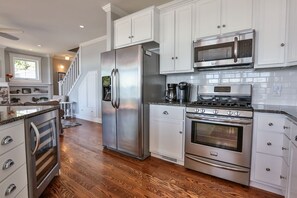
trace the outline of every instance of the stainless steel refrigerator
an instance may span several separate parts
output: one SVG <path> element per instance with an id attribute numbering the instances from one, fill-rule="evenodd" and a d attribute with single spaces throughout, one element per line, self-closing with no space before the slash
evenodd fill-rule
<path id="1" fill-rule="evenodd" d="M 164 100 L 165 86 L 165 76 L 159 74 L 159 55 L 149 50 L 151 48 L 156 46 L 151 43 L 144 45 L 138 45 L 102 53 L 101 58 L 102 95 L 102 120 L 103 142 L 103 146 L 108 149 L 114 150 L 139 159 L 144 159 L 149 156 L 149 102 L 159 102 Z"/>

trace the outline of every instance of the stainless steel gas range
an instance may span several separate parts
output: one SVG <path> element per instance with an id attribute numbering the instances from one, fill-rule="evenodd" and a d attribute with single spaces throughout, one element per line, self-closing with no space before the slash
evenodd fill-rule
<path id="1" fill-rule="evenodd" d="M 219 85 L 217 86 L 198 86 L 198 101 L 189 104 L 186 109 L 186 142 L 185 167 L 191 169 L 245 185 L 249 185 L 251 156 L 252 134 L 253 110 L 251 106 L 252 92 L 252 85 Z"/>

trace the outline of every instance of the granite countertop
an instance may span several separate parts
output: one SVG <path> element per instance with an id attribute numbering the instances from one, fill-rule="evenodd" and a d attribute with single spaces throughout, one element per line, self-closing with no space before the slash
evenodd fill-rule
<path id="1" fill-rule="evenodd" d="M 297 106 L 293 106 L 277 105 L 272 105 L 258 104 L 254 104 L 252 105 L 255 112 L 259 112 L 274 113 L 284 114 L 291 118 L 295 121 L 297 121 Z"/>
<path id="2" fill-rule="evenodd" d="M 59 106 L 0 106 L 0 125 L 2 125 L 19 120 L 24 119 L 37 115 L 54 110 L 59 109 Z"/>

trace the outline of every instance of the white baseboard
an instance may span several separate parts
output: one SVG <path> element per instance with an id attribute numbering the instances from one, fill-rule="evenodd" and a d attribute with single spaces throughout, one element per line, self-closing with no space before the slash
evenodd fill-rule
<path id="1" fill-rule="evenodd" d="M 89 121 L 98 123 L 102 124 L 102 118 L 96 117 L 92 117 L 85 115 L 79 114 L 75 114 L 75 117 L 81 119 Z"/>

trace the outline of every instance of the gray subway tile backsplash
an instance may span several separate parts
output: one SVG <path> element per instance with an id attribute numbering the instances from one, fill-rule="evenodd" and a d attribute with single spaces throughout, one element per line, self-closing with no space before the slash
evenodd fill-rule
<path id="1" fill-rule="evenodd" d="M 182 81 L 185 81 L 191 84 L 191 89 L 192 91 L 191 96 L 191 100 L 194 101 L 197 99 L 197 85 L 213 84 L 237 84 L 241 83 L 246 84 L 253 84 L 253 104 L 263 104 L 286 105 L 290 105 L 297 106 L 297 67 L 288 67 L 290 68 L 272 69 L 267 69 L 255 70 L 251 69 L 231 70 L 209 71 L 203 71 L 191 73 L 183 74 L 173 74 L 167 75 L 167 83 L 178 83 Z M 276 93 L 277 88 L 280 88 L 280 94 Z"/>

